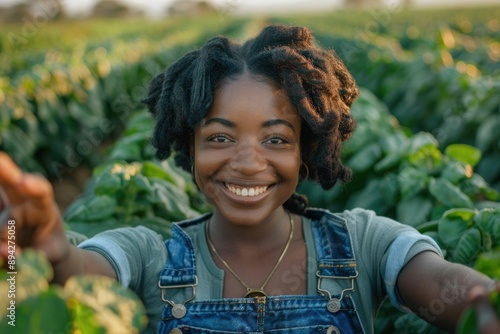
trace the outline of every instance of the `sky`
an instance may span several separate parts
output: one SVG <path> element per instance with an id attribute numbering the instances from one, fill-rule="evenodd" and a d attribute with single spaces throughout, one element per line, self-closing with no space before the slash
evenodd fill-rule
<path id="1" fill-rule="evenodd" d="M 335 8 L 339 6 L 342 0 L 318 0 L 314 1 L 308 0 L 214 0 L 213 2 L 220 8 L 232 8 L 237 7 L 240 12 L 246 13 L 265 12 L 269 11 L 278 12 L 293 11 L 316 10 L 326 10 Z M 493 4 L 500 5 L 500 0 L 413 0 L 414 5 L 420 7 L 442 7 L 462 5 L 463 6 L 481 4 Z M 148 14 L 160 13 L 164 13 L 166 8 L 173 0 L 120 0 L 123 2 L 135 7 L 144 9 Z M 69 14 L 75 14 L 79 12 L 89 11 L 97 0 L 80 0 L 76 1 L 66 0 L 61 0 Z M 20 2 L 20 0 L 0 0 L 0 6 L 8 5 Z M 400 0 L 384 0 L 387 6 L 398 4 Z M 44 1 L 52 1 L 50 0 L 41 0 Z"/>

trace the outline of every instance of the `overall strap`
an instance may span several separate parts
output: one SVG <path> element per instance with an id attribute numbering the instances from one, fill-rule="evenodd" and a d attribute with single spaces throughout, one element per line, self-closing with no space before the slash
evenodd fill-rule
<path id="1" fill-rule="evenodd" d="M 192 239 L 183 229 L 200 223 L 206 220 L 211 214 L 206 214 L 199 217 L 172 224 L 172 237 L 165 242 L 167 250 L 167 260 L 160 274 L 159 285 L 162 287 L 184 285 L 191 285 L 197 283 L 196 272 L 196 257 L 195 250 Z"/>
<path id="2" fill-rule="evenodd" d="M 177 224 L 172 224 L 172 237 L 168 240 L 165 243 L 167 250 L 167 260 L 165 265 L 160 274 L 160 287 L 165 286 L 196 284 L 196 264 L 194 247 L 190 238 Z"/>
<path id="3" fill-rule="evenodd" d="M 351 238 L 345 220 L 338 216 L 324 210 L 314 209 L 309 209 L 305 215 L 311 218 L 312 228 L 312 232 L 315 243 L 318 263 L 318 271 L 320 276 L 328 276 L 349 278 L 357 276 L 356 261 L 353 252 Z"/>
<path id="4" fill-rule="evenodd" d="M 185 317 L 187 310 L 185 304 L 196 298 L 196 287 L 198 283 L 198 279 L 196 275 L 196 260 L 195 249 L 192 240 L 182 227 L 186 227 L 200 222 L 207 218 L 203 216 L 196 219 L 191 220 L 178 224 L 172 224 L 172 237 L 164 243 L 167 249 L 167 259 L 165 265 L 160 274 L 158 285 L 161 290 L 161 299 L 171 305 L 171 311 L 173 316 L 179 319 Z M 179 291 L 184 291 L 188 295 L 182 294 L 183 298 L 175 301 L 172 297 Z"/>
<path id="5" fill-rule="evenodd" d="M 345 220 L 324 210 L 311 209 L 306 212 L 306 216 L 310 217 L 312 226 L 312 231 L 317 257 L 318 269 L 316 273 L 317 281 L 317 290 L 320 295 L 328 297 L 327 310 L 332 313 L 337 313 L 342 307 L 344 301 L 350 303 L 348 296 L 354 291 L 354 280 L 358 275 L 357 266 L 352 247 L 352 244 Z M 331 282 L 347 282 L 342 284 L 343 286 L 338 294 L 332 295 Z M 322 280 L 326 280 L 324 285 Z M 328 285 L 330 288 L 323 287 Z"/>

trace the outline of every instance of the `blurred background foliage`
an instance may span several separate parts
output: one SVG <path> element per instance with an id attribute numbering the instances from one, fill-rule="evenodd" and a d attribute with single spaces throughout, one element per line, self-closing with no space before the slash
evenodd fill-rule
<path id="1" fill-rule="evenodd" d="M 202 45 L 209 37 L 219 34 L 242 40 L 258 32 L 267 23 L 280 23 L 304 25 L 313 28 L 319 45 L 333 50 L 343 59 L 361 88 L 361 95 L 351 109 L 359 125 L 352 139 L 344 146 L 344 160 L 354 171 L 353 181 L 325 192 L 318 185 L 304 181 L 297 190 L 308 195 L 311 206 L 322 207 L 336 212 L 360 206 L 408 224 L 437 240 L 448 260 L 474 267 L 498 279 L 500 263 L 500 93 L 500 6 L 437 10 L 411 9 L 411 1 L 405 1 L 397 9 L 382 6 L 365 9 L 366 1 L 345 1 L 345 8 L 316 14 L 273 15 L 232 15 L 234 8 L 229 4 L 223 7 L 208 1 L 173 1 L 165 10 L 168 19 L 150 20 L 142 11 L 117 1 L 97 1 L 85 17 L 69 17 L 61 2 L 27 1 L 0 9 L 0 149 L 9 153 L 23 169 L 45 174 L 67 201 L 58 203 L 63 211 L 70 239 L 76 243 L 103 230 L 123 226 L 145 225 L 169 238 L 171 222 L 198 215 L 211 209 L 187 173 L 177 168 L 171 161 L 155 161 L 149 141 L 154 121 L 138 101 L 146 94 L 149 81 L 184 53 Z M 32 298 L 20 298 L 26 310 L 41 302 L 59 312 L 51 330 L 58 330 L 61 321 L 75 331 L 82 326 L 89 326 L 88 332 L 111 332 L 112 323 L 96 316 L 104 306 L 85 298 L 105 285 L 121 298 L 120 292 L 99 279 L 72 281 L 73 287 L 60 290 L 49 285 L 50 270 L 36 254 L 25 259 L 38 273 L 38 288 L 21 279 L 19 285 L 21 290 L 31 291 Z M 408 332 L 440 332 L 414 316 L 401 314 L 385 303 L 376 318 L 376 333 Z M 128 318 L 124 325 L 137 331 L 145 324 L 133 295 L 127 295 L 138 317 Z M 76 189 L 61 188 L 83 169 L 88 171 Z M 90 324 L 82 322 L 82 314 L 95 314 Z M 36 275 L 20 267 L 21 275 Z M 84 292 L 71 295 L 75 285 Z M 33 317 L 28 311 L 19 317 Z"/>

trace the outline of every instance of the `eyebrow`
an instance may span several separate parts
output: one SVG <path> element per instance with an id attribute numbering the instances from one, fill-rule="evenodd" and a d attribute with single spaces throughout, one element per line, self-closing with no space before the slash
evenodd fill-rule
<path id="1" fill-rule="evenodd" d="M 237 125 L 233 122 L 223 118 L 213 117 L 215 118 L 210 118 L 204 121 L 202 127 L 205 127 L 212 123 L 219 123 L 225 126 L 233 128 Z"/>
<path id="2" fill-rule="evenodd" d="M 205 127 L 213 123 L 218 123 L 225 126 L 232 128 L 236 128 L 236 124 L 233 122 L 223 118 L 213 117 L 215 118 L 210 118 L 205 121 L 202 125 L 202 127 Z M 278 125 L 284 125 L 290 128 L 295 132 L 295 129 L 292 124 L 288 121 L 281 119 L 271 119 L 273 120 L 269 120 L 262 123 L 262 127 L 270 127 Z"/>
<path id="3" fill-rule="evenodd" d="M 271 127 L 277 125 L 284 125 L 290 128 L 295 132 L 295 129 L 292 124 L 288 121 L 281 119 L 274 119 L 272 120 L 266 121 L 261 125 L 264 127 Z"/>

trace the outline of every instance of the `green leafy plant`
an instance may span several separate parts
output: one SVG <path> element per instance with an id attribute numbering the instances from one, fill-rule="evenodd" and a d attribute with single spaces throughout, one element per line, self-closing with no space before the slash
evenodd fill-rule
<path id="1" fill-rule="evenodd" d="M 52 270 L 50 265 L 41 254 L 26 250 L 17 260 L 17 273 L 14 277 L 16 289 L 13 298 L 2 298 L 0 302 L 1 310 L 0 332 L 16 334 L 32 333 L 37 334 L 54 333 L 139 333 L 145 326 L 147 322 L 144 306 L 134 293 L 120 286 L 118 282 L 109 278 L 88 276 L 74 277 L 68 280 L 64 287 L 49 284 L 52 277 Z M 1 269 L 0 293 L 4 296 L 8 296 L 9 286 L 8 278 L 14 276 Z M 15 300 L 15 304 L 10 303 Z M 13 311 L 9 310 L 9 305 Z"/>
<path id="2" fill-rule="evenodd" d="M 500 229 L 500 208 L 498 192 L 486 183 L 484 179 L 473 171 L 481 159 L 481 151 L 469 145 L 461 144 L 451 144 L 442 152 L 435 137 L 425 132 L 414 134 L 399 125 L 398 121 L 389 112 L 384 104 L 368 91 L 363 89 L 360 96 L 353 106 L 352 111 L 358 123 L 357 130 L 345 147 L 344 159 L 354 172 L 353 182 L 337 186 L 332 191 L 324 191 L 318 185 L 305 182 L 299 186 L 299 191 L 306 194 L 312 206 L 328 208 L 335 212 L 356 207 L 367 208 L 411 226 L 433 238 L 439 245 L 448 260 L 472 266 L 478 263 L 499 245 Z M 400 313 L 387 302 L 382 305 L 374 324 L 378 333 L 409 332 L 441 333 L 441 331 L 414 315 Z M 484 266 L 478 266 L 477 270 L 484 270 Z"/>
<path id="3" fill-rule="evenodd" d="M 105 230 L 121 227 L 142 225 L 150 228 L 161 234 L 165 238 L 170 237 L 171 222 L 194 217 L 208 211 L 210 207 L 194 183 L 190 174 L 175 166 L 172 158 L 162 162 L 153 160 L 153 151 L 150 145 L 149 140 L 154 124 L 153 120 L 146 110 L 141 110 L 131 116 L 123 136 L 110 148 L 108 161 L 95 168 L 84 192 L 64 213 L 64 219 L 70 231 L 79 233 L 89 237 Z"/>

